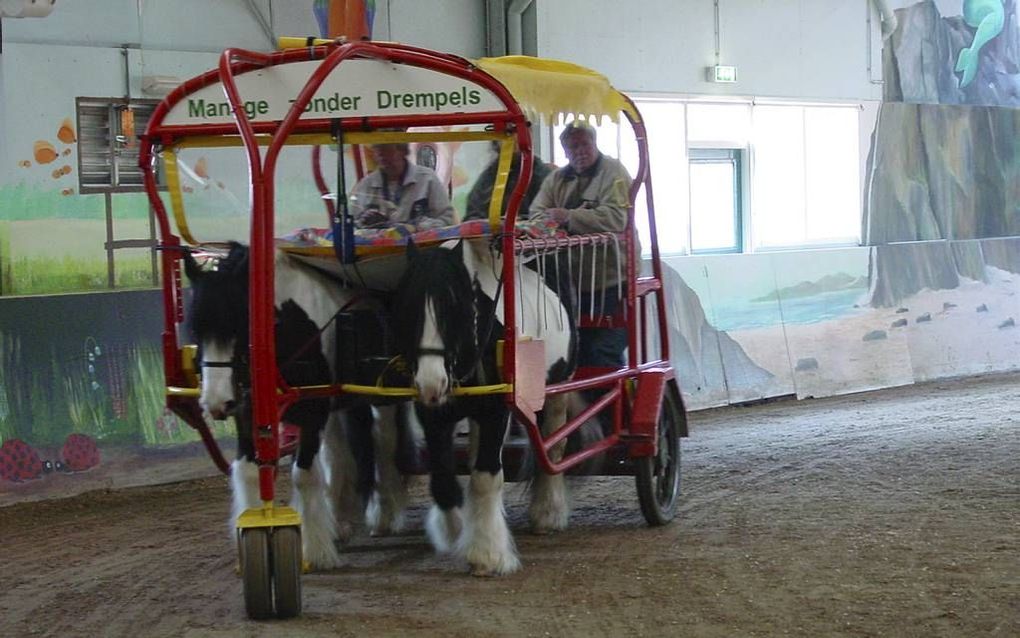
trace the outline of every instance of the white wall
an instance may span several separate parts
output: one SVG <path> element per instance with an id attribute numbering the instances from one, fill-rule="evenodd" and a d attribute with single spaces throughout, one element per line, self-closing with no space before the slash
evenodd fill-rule
<path id="1" fill-rule="evenodd" d="M 878 18 L 868 0 L 720 0 L 720 63 L 738 67 L 738 84 L 715 84 L 705 81 L 705 68 L 715 63 L 715 25 L 713 0 L 632 0 L 625 4 L 612 0 L 565 1 L 561 0 L 538 0 L 538 47 L 540 56 L 565 59 L 599 70 L 622 90 L 633 91 L 852 100 L 881 99 L 881 86 L 868 78 L 869 38 L 868 17 L 871 13 L 873 75 L 880 74 L 880 40 Z"/>
<path id="2" fill-rule="evenodd" d="M 8 19 L 3 22 L 3 43 L 26 43 L 80 46 L 115 47 L 130 43 L 145 49 L 217 52 L 229 47 L 269 50 L 274 47 L 244 0 L 61 0 L 51 15 L 42 19 Z M 395 40 L 472 57 L 484 54 L 484 5 L 476 0 L 376 0 L 375 38 Z M 252 0 L 276 35 L 319 35 L 318 26 L 312 12 L 313 0 Z"/>
<path id="3" fill-rule="evenodd" d="M 26 176 L 14 167 L 31 150 L 32 140 L 52 137 L 54 123 L 74 114 L 74 98 L 79 96 L 152 98 L 141 91 L 142 76 L 163 75 L 186 79 L 216 67 L 219 54 L 228 46 L 269 52 L 275 48 L 245 0 L 61 0 L 46 18 L 8 19 L 3 20 L 3 52 L 0 56 L 0 184 L 16 183 Z M 474 0 L 378 0 L 374 37 L 381 40 L 395 40 L 473 57 L 485 54 L 484 5 Z M 318 35 L 318 25 L 312 12 L 313 0 L 253 0 L 275 35 Z M 127 89 L 124 59 L 121 48 L 127 45 Z"/>
<path id="4" fill-rule="evenodd" d="M 470 58 L 482 57 L 485 52 L 485 9 L 483 0 L 430 0 L 426 2 L 419 0 L 377 0 L 377 14 L 374 37 L 381 40 L 392 40 L 438 50 Z"/>
<path id="5" fill-rule="evenodd" d="M 49 17 L 4 20 L 4 43 L 33 43 L 105 47 L 118 47 L 127 42 L 147 48 L 187 51 L 219 51 L 228 46 L 266 50 L 270 45 L 244 0 L 60 0 Z M 295 6 L 306 3 L 254 0 L 267 17 L 271 3 L 277 13 L 293 14 Z M 313 28 L 315 23 L 308 3 L 306 26 L 301 33 Z"/>

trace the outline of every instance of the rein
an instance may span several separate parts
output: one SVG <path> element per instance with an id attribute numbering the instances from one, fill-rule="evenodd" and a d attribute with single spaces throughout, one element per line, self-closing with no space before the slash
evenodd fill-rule
<path id="1" fill-rule="evenodd" d="M 456 358 L 448 362 L 446 367 L 454 386 L 460 386 L 470 379 L 477 371 L 482 363 L 483 355 L 483 348 L 490 340 L 495 320 L 498 304 L 503 288 L 503 275 L 502 270 L 497 280 L 496 294 L 492 301 L 493 306 L 487 320 L 484 335 L 479 342 L 476 335 L 475 346 L 478 354 L 474 362 L 466 372 L 459 377 L 453 377 L 453 371 L 457 363 Z M 445 350 L 437 348 L 421 348 L 417 350 L 417 356 L 440 356 L 446 360 L 449 353 Z M 477 315 L 477 299 L 475 303 Z M 477 275 L 474 280 L 477 284 Z"/>
<path id="2" fill-rule="evenodd" d="M 493 300 L 493 305 L 492 310 L 489 314 L 486 329 L 480 343 L 475 345 L 479 354 L 474 364 L 468 372 L 462 377 L 456 380 L 456 384 L 460 385 L 471 375 L 476 371 L 481 364 L 483 355 L 481 350 L 490 340 L 499 301 L 503 288 L 503 274 L 501 272 L 497 282 L 496 294 Z"/>
<path id="3" fill-rule="evenodd" d="M 313 344 L 320 340 L 322 335 L 337 319 L 341 314 L 355 304 L 370 296 L 372 293 L 362 292 L 356 294 L 335 312 L 329 320 L 318 331 L 302 344 L 300 348 L 285 361 L 277 365 L 279 373 L 296 362 L 298 358 L 305 354 Z M 248 366 L 247 356 L 243 354 L 239 355 L 235 353 L 235 357 L 228 361 L 210 361 L 202 360 L 200 366 L 204 368 L 228 368 L 235 371 L 243 369 Z"/>
<path id="4" fill-rule="evenodd" d="M 277 367 L 280 372 L 296 361 L 301 356 L 306 353 L 311 346 L 318 341 L 321 343 L 321 336 L 338 318 L 341 314 L 354 304 L 370 296 L 370 293 L 362 292 L 356 294 L 335 312 L 329 320 L 313 335 L 292 355 Z"/>

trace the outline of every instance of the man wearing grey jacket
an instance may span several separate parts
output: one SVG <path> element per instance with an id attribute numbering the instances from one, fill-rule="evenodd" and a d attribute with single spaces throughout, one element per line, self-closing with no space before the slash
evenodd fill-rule
<path id="1" fill-rule="evenodd" d="M 398 224 L 411 226 L 416 232 L 451 225 L 454 219 L 454 212 L 449 200 L 446 188 L 431 169 L 412 163 L 408 157 L 410 149 L 407 143 L 387 143 L 374 145 L 371 149 L 378 168 L 357 182 L 350 196 L 351 213 L 358 228 L 387 228 Z"/>
<path id="2" fill-rule="evenodd" d="M 552 219 L 571 234 L 604 232 L 623 233 L 628 220 L 630 177 L 626 169 L 618 160 L 601 154 L 596 145 L 596 130 L 580 120 L 567 125 L 559 138 L 570 164 L 553 172 L 543 183 L 531 206 L 531 219 Z M 588 313 L 594 303 L 595 315 L 614 315 L 622 302 L 625 253 L 621 240 L 618 255 L 616 245 L 600 246 L 596 249 L 587 246 L 583 251 L 583 262 L 573 255 L 575 276 L 579 275 L 581 297 L 580 314 Z M 583 366 L 603 366 L 618 367 L 624 365 L 623 353 L 627 344 L 627 332 L 622 328 L 593 328 L 580 331 L 578 363 Z M 593 286 L 591 274 L 593 268 L 595 274 Z"/>

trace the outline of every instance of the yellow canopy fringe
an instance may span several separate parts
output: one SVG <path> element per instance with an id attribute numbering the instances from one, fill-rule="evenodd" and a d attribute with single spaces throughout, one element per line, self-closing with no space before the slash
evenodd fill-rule
<path id="1" fill-rule="evenodd" d="M 481 58 L 475 62 L 478 66 L 504 84 L 529 115 L 536 115 L 549 124 L 555 124 L 566 115 L 570 119 L 583 119 L 594 118 L 599 121 L 606 116 L 617 123 L 621 111 L 628 113 L 637 121 L 640 117 L 623 95 L 613 88 L 605 76 L 584 67 L 563 61 L 525 56 L 505 56 L 494 58 Z"/>

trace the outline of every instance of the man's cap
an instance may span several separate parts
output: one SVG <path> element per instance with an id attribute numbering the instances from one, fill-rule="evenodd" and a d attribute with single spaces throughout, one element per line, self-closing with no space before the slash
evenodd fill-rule
<path id="1" fill-rule="evenodd" d="M 406 155 L 410 153 L 410 147 L 409 143 L 405 142 L 380 142 L 378 143 L 374 143 L 369 146 L 373 149 L 376 149 L 388 147 L 399 147 L 402 152 Z"/>
<path id="2" fill-rule="evenodd" d="M 596 129 L 585 120 L 573 120 L 565 126 L 559 137 L 562 144 L 569 136 L 577 132 L 584 132 L 594 141 L 596 137 Z"/>
<path id="3" fill-rule="evenodd" d="M 410 145 L 406 142 L 397 141 L 395 142 L 377 142 L 370 144 L 371 148 L 394 146 L 398 146 L 402 148 L 404 154 L 408 154 L 410 151 Z M 408 130 L 403 127 L 381 127 L 376 131 L 383 132 L 405 132 Z"/>

